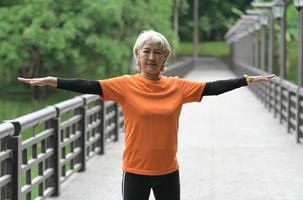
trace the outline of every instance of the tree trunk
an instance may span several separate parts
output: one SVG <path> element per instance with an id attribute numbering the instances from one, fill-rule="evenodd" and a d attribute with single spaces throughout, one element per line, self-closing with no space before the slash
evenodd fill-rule
<path id="1" fill-rule="evenodd" d="M 174 11 L 173 25 L 173 29 L 175 36 L 178 36 L 179 26 L 179 14 L 180 0 L 175 0 Z"/>
<path id="2" fill-rule="evenodd" d="M 198 20 L 199 16 L 199 8 L 198 10 L 199 5 L 199 1 L 197 0 L 192 0 L 194 1 L 193 8 L 193 40 L 193 59 L 194 67 L 197 63 L 198 52 L 199 38 L 199 32 L 198 28 L 199 22 Z"/>
<path id="3" fill-rule="evenodd" d="M 38 47 L 33 47 L 32 56 L 32 61 L 31 72 L 30 76 L 33 77 L 40 77 L 44 74 L 40 73 L 42 72 L 42 65 L 43 65 L 42 61 L 42 57 Z M 45 87 L 34 87 L 34 98 L 40 100 L 45 99 L 46 97 L 47 91 L 46 93 L 47 88 Z"/>

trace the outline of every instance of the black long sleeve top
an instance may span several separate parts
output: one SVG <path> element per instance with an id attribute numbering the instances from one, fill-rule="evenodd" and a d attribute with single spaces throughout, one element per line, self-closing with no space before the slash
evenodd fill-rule
<path id="1" fill-rule="evenodd" d="M 57 88 L 62 88 L 60 89 L 68 90 L 85 94 L 96 94 L 100 95 L 103 94 L 102 87 L 99 82 L 100 81 L 95 80 L 73 79 L 62 78 L 58 78 L 57 81 Z M 202 96 L 204 96 L 219 95 L 224 93 L 247 85 L 247 83 L 245 77 L 241 77 L 237 78 L 224 80 L 219 80 L 211 82 L 207 82 L 203 91 Z"/>

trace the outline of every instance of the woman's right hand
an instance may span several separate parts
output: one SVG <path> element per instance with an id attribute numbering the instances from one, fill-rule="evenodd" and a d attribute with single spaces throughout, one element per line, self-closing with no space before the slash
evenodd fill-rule
<path id="1" fill-rule="evenodd" d="M 57 78 L 48 76 L 49 77 L 37 78 L 26 78 L 18 77 L 17 79 L 22 82 L 28 84 L 32 86 L 45 86 L 49 85 L 50 86 L 57 87 Z"/>

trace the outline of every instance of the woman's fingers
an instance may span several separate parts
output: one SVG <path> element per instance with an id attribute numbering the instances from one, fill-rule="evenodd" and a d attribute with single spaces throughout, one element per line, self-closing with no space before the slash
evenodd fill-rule
<path id="1" fill-rule="evenodd" d="M 30 84 L 31 80 L 31 79 L 24 78 L 18 77 L 17 79 L 22 82 L 25 83 Z"/>
<path id="2" fill-rule="evenodd" d="M 33 86 L 44 86 L 45 84 L 43 80 L 45 79 L 39 78 L 33 78 L 31 79 L 18 77 L 17 79 L 22 82 L 28 84 L 32 85 Z"/>
<path id="3" fill-rule="evenodd" d="M 257 76 L 252 76 L 251 78 L 252 82 L 269 81 L 267 80 L 269 80 L 274 77 L 275 77 L 275 74 L 270 74 L 272 75 Z"/>
<path id="4" fill-rule="evenodd" d="M 266 78 L 268 80 L 275 77 L 277 75 L 274 74 L 270 74 L 272 75 L 267 75 L 263 77 Z"/>
<path id="5" fill-rule="evenodd" d="M 18 80 L 22 82 L 24 82 L 26 79 L 25 78 L 17 77 Z"/>

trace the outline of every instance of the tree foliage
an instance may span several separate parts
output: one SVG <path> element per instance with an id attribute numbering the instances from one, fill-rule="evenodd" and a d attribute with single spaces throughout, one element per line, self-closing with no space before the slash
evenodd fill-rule
<path id="1" fill-rule="evenodd" d="M 223 40 L 223 36 L 231 25 L 233 25 L 238 18 L 241 11 L 245 11 L 246 9 L 250 7 L 250 1 L 236 0 L 229 0 L 225 1 L 219 0 L 209 0 L 207 1 L 199 1 L 199 34 L 200 40 L 205 40 L 209 41 L 218 40 Z M 192 41 L 193 19 L 193 0 L 187 0 L 189 6 L 189 10 L 180 20 L 180 29 L 179 33 L 180 35 L 180 39 L 186 41 Z"/>
<path id="2" fill-rule="evenodd" d="M 201 41 L 223 40 L 224 33 L 244 14 L 247 9 L 254 9 L 251 5 L 252 1 L 238 0 L 228 0 L 224 1 L 220 0 L 213 0 L 211 1 L 199 1 L 199 31 L 200 35 L 199 37 Z M 181 40 L 188 41 L 192 41 L 193 19 L 193 0 L 186 0 L 188 4 L 188 12 L 181 14 L 180 23 L 179 35 Z M 298 29 L 298 13 L 294 6 L 293 1 L 287 1 L 286 13 L 287 25 L 287 37 L 288 41 L 293 40 L 297 37 Z M 270 2 L 273 0 L 259 0 L 259 2 Z"/>
<path id="3" fill-rule="evenodd" d="M 101 77 L 108 75 L 117 75 L 128 71 L 132 55 L 132 46 L 137 36 L 142 30 L 149 29 L 157 30 L 164 34 L 175 46 L 177 41 L 173 33 L 172 28 L 171 21 L 173 6 L 173 0 L 162 1 L 158 0 L 149 1 L 135 0 L 79 0 L 75 1 L 47 0 L 11 0 L 9 1 L 1 1 L 0 6 L 0 38 L 1 42 L 0 51 L 0 73 L 2 77 L 6 77 L 6 82 L 11 84 L 17 75 L 28 77 L 37 77 L 49 74 L 58 75 L 58 71 L 73 72 L 88 72 L 92 74 L 97 74 Z"/>
<path id="4" fill-rule="evenodd" d="M 220 0 L 213 0 L 211 1 L 199 1 L 199 27 L 200 37 L 199 35 L 200 40 L 209 40 L 207 41 L 216 40 L 223 40 L 224 34 L 228 29 L 237 19 L 239 13 L 234 11 L 245 11 L 250 5 L 250 1 L 240 0 L 228 0 L 224 1 Z M 183 15 L 180 21 L 180 30 L 179 32 L 181 40 L 190 41 L 192 40 L 192 35 L 193 25 L 192 21 L 193 17 L 193 0 L 187 0 L 189 7 L 189 11 Z"/>
<path id="5" fill-rule="evenodd" d="M 286 11 L 286 20 L 287 27 L 286 38 L 288 42 L 293 41 L 298 41 L 298 34 L 299 30 L 298 29 L 299 25 L 299 21 L 298 12 L 296 8 L 295 8 L 293 4 L 288 4 Z"/>

